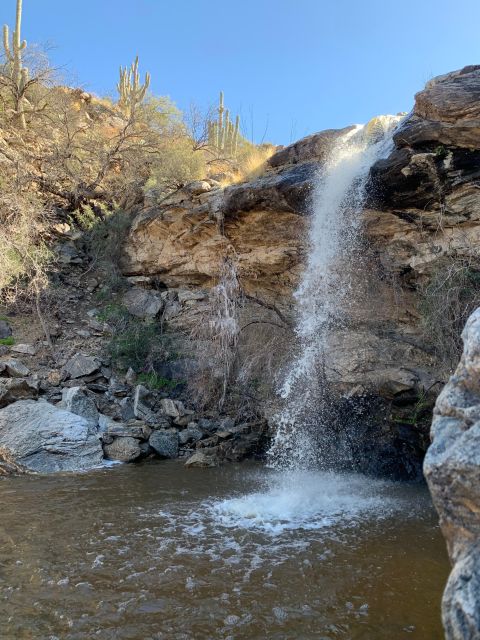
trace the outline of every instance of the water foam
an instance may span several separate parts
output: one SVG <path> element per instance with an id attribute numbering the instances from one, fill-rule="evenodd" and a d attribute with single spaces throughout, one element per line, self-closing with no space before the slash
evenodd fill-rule
<path id="1" fill-rule="evenodd" d="M 241 527 L 247 529 L 257 529 L 270 534 L 277 534 L 298 529 L 313 530 L 328 528 L 338 524 L 353 526 L 363 519 L 380 518 L 391 514 L 398 506 L 397 500 L 385 496 L 385 490 L 390 483 L 371 479 L 358 475 L 308 471 L 290 471 L 287 476 L 284 472 L 276 472 L 268 478 L 268 486 L 266 490 L 223 500 L 212 505 L 212 512 L 218 524 L 227 527 Z"/>

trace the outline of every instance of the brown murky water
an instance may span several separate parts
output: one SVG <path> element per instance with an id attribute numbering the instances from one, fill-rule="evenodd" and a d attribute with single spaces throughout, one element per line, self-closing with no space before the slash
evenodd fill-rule
<path id="1" fill-rule="evenodd" d="M 148 463 L 140 466 L 125 465 L 81 475 L 6 479 L 0 482 L 0 639 L 120 640 L 247 639 L 393 640 L 400 639 L 441 640 L 439 603 L 448 568 L 444 546 L 425 487 L 402 486 L 356 477 L 304 473 L 288 479 L 257 466 L 226 467 L 222 469 L 185 471 L 178 463 Z"/>

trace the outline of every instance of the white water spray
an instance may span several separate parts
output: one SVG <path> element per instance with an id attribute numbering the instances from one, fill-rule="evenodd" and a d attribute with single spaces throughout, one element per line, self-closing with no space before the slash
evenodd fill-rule
<path id="1" fill-rule="evenodd" d="M 351 275 L 355 268 L 351 262 L 360 236 L 361 210 L 365 198 L 367 181 L 370 169 L 377 160 L 388 155 L 391 149 L 393 129 L 401 118 L 396 116 L 379 116 L 364 126 L 359 124 L 337 140 L 328 159 L 318 174 L 314 191 L 307 263 L 301 282 L 295 294 L 298 316 L 296 331 L 299 348 L 286 373 L 280 392 L 283 402 L 283 409 L 276 418 L 277 431 L 269 456 L 271 463 L 278 468 L 311 468 L 318 463 L 318 447 L 314 441 L 320 428 L 319 405 L 322 401 L 321 380 L 324 354 L 328 343 L 329 331 L 341 324 L 352 290 Z"/>

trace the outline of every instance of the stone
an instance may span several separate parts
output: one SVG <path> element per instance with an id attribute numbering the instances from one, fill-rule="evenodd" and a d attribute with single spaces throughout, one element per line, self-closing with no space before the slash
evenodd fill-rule
<path id="1" fill-rule="evenodd" d="M 77 353 L 65 364 L 64 369 L 66 373 L 70 378 L 74 379 L 90 375 L 97 372 L 101 366 L 101 362 L 97 357 L 87 356 L 81 353 Z"/>
<path id="2" fill-rule="evenodd" d="M 0 319 L 0 339 L 4 339 L 10 337 L 12 334 L 12 330 L 10 326 L 6 320 Z"/>
<path id="3" fill-rule="evenodd" d="M 184 414 L 184 409 L 183 404 L 171 399 L 166 398 L 161 400 L 160 405 L 161 403 L 162 412 L 166 415 L 173 418 L 178 418 Z"/>
<path id="4" fill-rule="evenodd" d="M 149 444 L 160 457 L 173 459 L 178 457 L 179 449 L 179 442 L 177 430 L 172 430 L 170 431 L 154 431 L 149 440 Z"/>
<path id="5" fill-rule="evenodd" d="M 11 358 L 0 361 L 0 366 L 4 366 L 4 371 L 11 377 L 18 378 L 22 378 L 28 376 L 30 372 L 29 368 L 20 361 L 12 358 Z"/>
<path id="6" fill-rule="evenodd" d="M 135 438 L 127 436 L 128 437 L 116 437 L 111 444 L 105 444 L 103 448 L 106 458 L 113 460 L 124 462 L 131 462 L 142 456 L 142 450 L 139 440 Z"/>
<path id="7" fill-rule="evenodd" d="M 432 497 L 440 518 L 440 525 L 447 543 L 447 548 L 453 567 L 442 599 L 442 615 L 446 640 L 473 640 L 479 637 L 480 621 L 480 451 L 480 307 L 469 317 L 462 334 L 464 345 L 463 353 L 458 367 L 438 397 L 435 406 L 431 432 L 432 441 L 424 461 L 424 471 Z"/>
<path id="8" fill-rule="evenodd" d="M 194 424 L 189 426 L 178 434 L 179 441 L 182 446 L 188 443 L 195 443 L 199 441 L 203 438 L 203 432 Z"/>
<path id="9" fill-rule="evenodd" d="M 125 383 L 132 386 L 136 383 L 137 376 L 134 370 L 130 367 L 129 367 L 126 373 L 125 378 Z"/>
<path id="10" fill-rule="evenodd" d="M 156 415 L 148 405 L 148 402 L 151 395 L 150 391 L 142 385 L 137 385 L 135 389 L 133 404 L 133 411 L 136 418 L 143 420 L 149 425 L 153 425 L 157 423 L 158 419 Z"/>
<path id="11" fill-rule="evenodd" d="M 38 384 L 32 380 L 15 378 L 9 379 L 0 379 L 0 409 L 20 399 L 35 399 L 38 395 Z"/>
<path id="12" fill-rule="evenodd" d="M 29 470 L 41 473 L 49 473 L 63 471 L 81 471 L 99 466 L 103 458 L 103 451 L 96 432 L 84 418 L 44 402 L 29 400 L 20 400 L 0 410 L 0 450 L 2 456 L 24 466 Z"/>
<path id="13" fill-rule="evenodd" d="M 196 468 L 194 467 L 205 468 L 214 467 L 218 466 L 218 461 L 216 458 L 215 452 L 207 453 L 209 452 L 205 451 L 198 451 L 191 456 L 185 463 L 185 467 L 190 468 Z"/>
<path id="14" fill-rule="evenodd" d="M 212 187 L 210 183 L 204 180 L 199 180 L 186 184 L 183 188 L 183 190 L 192 195 L 199 195 L 211 191 Z"/>
<path id="15" fill-rule="evenodd" d="M 28 355 L 32 355 L 32 356 L 36 354 L 36 349 L 33 345 L 20 343 L 21 344 L 15 344 L 11 346 L 11 351 L 22 354 Z"/>
<path id="16" fill-rule="evenodd" d="M 76 386 L 77 387 L 65 388 L 62 392 L 62 405 L 66 410 L 83 417 L 88 421 L 91 426 L 96 427 L 99 421 L 99 413 L 96 405 L 93 399 L 86 394 L 80 387 Z"/>
<path id="17" fill-rule="evenodd" d="M 119 403 L 120 409 L 121 418 L 125 421 L 131 420 L 135 418 L 135 415 L 133 405 L 133 401 L 131 397 L 126 397 L 121 399 Z"/>
<path id="18" fill-rule="evenodd" d="M 126 307 L 130 314 L 142 319 L 155 317 L 159 313 L 162 308 L 163 304 L 160 294 L 149 290 L 138 287 L 133 287 L 124 294 L 122 301 L 124 306 Z"/>

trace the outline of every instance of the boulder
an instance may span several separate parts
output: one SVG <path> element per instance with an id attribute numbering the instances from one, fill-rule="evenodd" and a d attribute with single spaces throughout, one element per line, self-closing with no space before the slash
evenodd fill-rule
<path id="1" fill-rule="evenodd" d="M 6 407 L 8 405 L 21 399 L 35 399 L 38 395 L 38 384 L 32 380 L 15 378 L 11 379 L 4 379 L 0 378 L 0 408 Z"/>
<path id="2" fill-rule="evenodd" d="M 99 466 L 103 458 L 103 452 L 98 436 L 87 420 L 63 409 L 58 408 L 46 402 L 29 400 L 20 400 L 0 410 L 0 456 L 22 465 L 32 472 L 47 473 L 65 471 L 77 471 L 89 469 Z"/>
<path id="3" fill-rule="evenodd" d="M 36 353 L 36 349 L 33 345 L 20 343 L 21 344 L 16 344 L 12 345 L 11 350 L 12 352 L 28 355 L 35 355 Z"/>
<path id="4" fill-rule="evenodd" d="M 435 407 L 431 431 L 432 442 L 424 462 L 424 471 L 433 500 L 440 517 L 440 524 L 453 566 L 442 601 L 442 616 L 447 640 L 476 640 L 480 633 L 480 440 L 480 307 L 470 317 L 462 334 L 464 345 L 463 355 L 455 372 L 438 397 Z"/>
<path id="5" fill-rule="evenodd" d="M 2 370 L 9 376 L 15 378 L 23 378 L 29 375 L 30 371 L 29 368 L 20 361 L 12 358 L 10 358 L 0 361 L 0 373 Z"/>
<path id="6" fill-rule="evenodd" d="M 167 431 L 154 431 L 149 440 L 149 444 L 160 457 L 165 458 L 177 458 L 179 451 L 179 442 L 177 430 L 169 430 Z"/>
<path id="7" fill-rule="evenodd" d="M 10 337 L 12 334 L 12 330 L 10 326 L 7 321 L 0 319 L 0 339 L 4 339 Z"/>
<path id="8" fill-rule="evenodd" d="M 158 418 L 154 411 L 150 408 L 149 403 L 151 393 L 147 388 L 142 385 L 137 385 L 135 389 L 133 404 L 133 412 L 135 417 L 146 422 L 148 424 L 152 426 L 158 422 Z"/>
<path id="9" fill-rule="evenodd" d="M 62 405 L 66 410 L 83 417 L 88 421 L 91 426 L 96 427 L 99 421 L 99 413 L 96 405 L 93 399 L 86 394 L 81 388 L 76 386 L 77 387 L 65 388 L 62 392 Z"/>
<path id="10" fill-rule="evenodd" d="M 142 450 L 139 440 L 129 436 L 124 437 L 116 437 L 111 444 L 105 444 L 103 448 L 106 458 L 113 460 L 124 462 L 130 462 L 139 458 L 142 454 Z"/>
<path id="11" fill-rule="evenodd" d="M 99 370 L 101 366 L 101 362 L 97 357 L 87 356 L 81 353 L 77 353 L 64 365 L 64 370 L 69 377 L 73 379 L 91 375 Z"/>
<path id="12" fill-rule="evenodd" d="M 185 467 L 190 468 L 198 467 L 203 468 L 213 467 L 218 466 L 218 460 L 216 456 L 216 452 L 212 450 L 212 451 L 205 450 L 203 451 L 198 451 L 191 456 L 185 463 Z"/>
<path id="13" fill-rule="evenodd" d="M 130 314 L 142 319 L 155 317 L 162 308 L 163 304 L 160 294 L 155 292 L 138 287 L 133 287 L 126 292 L 123 297 L 123 303 L 129 312 Z"/>
<path id="14" fill-rule="evenodd" d="M 194 423 L 187 427 L 187 428 L 180 432 L 178 436 L 180 444 L 184 445 L 188 443 L 195 443 L 199 441 L 203 438 L 203 433 L 201 429 L 199 429 L 197 425 Z"/>

